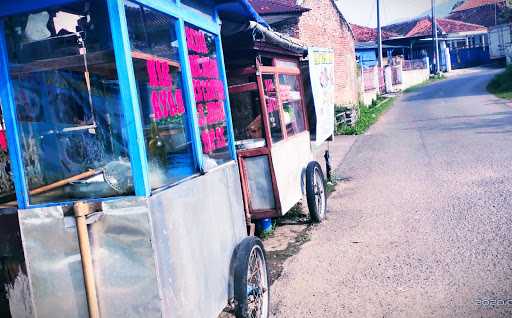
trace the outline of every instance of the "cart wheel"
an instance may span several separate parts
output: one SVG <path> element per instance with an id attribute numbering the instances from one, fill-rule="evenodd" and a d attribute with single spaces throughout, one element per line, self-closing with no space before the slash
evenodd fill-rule
<path id="1" fill-rule="evenodd" d="M 269 315 L 270 294 L 266 258 L 263 245 L 260 239 L 253 237 L 248 237 L 241 242 L 237 249 L 236 257 L 234 267 L 234 282 L 235 314 L 237 318 L 267 318 Z"/>
<path id="2" fill-rule="evenodd" d="M 326 210 L 326 206 L 325 181 L 323 173 L 321 167 L 318 162 L 314 161 L 308 164 L 306 171 L 306 194 L 308 206 L 310 217 L 313 222 L 317 223 L 321 222 L 325 218 Z"/>

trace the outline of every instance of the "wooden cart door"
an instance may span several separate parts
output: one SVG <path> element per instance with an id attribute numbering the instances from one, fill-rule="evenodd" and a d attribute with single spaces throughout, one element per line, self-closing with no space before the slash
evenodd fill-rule
<path id="1" fill-rule="evenodd" d="M 254 67 L 243 69 L 233 72 L 231 78 L 236 84 L 230 85 L 229 90 L 233 122 L 237 143 L 237 151 L 246 215 L 247 219 L 255 220 L 265 218 L 279 216 L 281 211 L 279 197 L 271 155 L 271 135 L 265 95 L 261 74 Z M 242 111 L 249 107 L 252 111 L 250 115 Z"/>
<path id="2" fill-rule="evenodd" d="M 265 148 L 242 151 L 238 153 L 238 158 L 242 183 L 242 187 L 246 211 L 249 211 L 252 220 L 273 217 L 278 217 L 280 214 L 280 201 L 271 157 L 269 149 Z"/>

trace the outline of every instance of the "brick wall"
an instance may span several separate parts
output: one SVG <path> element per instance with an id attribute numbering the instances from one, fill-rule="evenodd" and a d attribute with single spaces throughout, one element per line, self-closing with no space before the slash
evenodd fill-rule
<path id="1" fill-rule="evenodd" d="M 336 103 L 344 105 L 357 103 L 359 98 L 360 84 L 357 75 L 356 63 L 353 37 L 345 20 L 341 18 L 332 0 L 306 0 L 300 5 L 312 10 L 304 13 L 299 17 L 297 27 L 293 26 L 297 19 L 289 20 L 285 23 L 279 26 L 272 26 L 276 30 L 298 38 L 310 46 L 329 48 L 334 49 L 335 55 L 335 67 Z"/>

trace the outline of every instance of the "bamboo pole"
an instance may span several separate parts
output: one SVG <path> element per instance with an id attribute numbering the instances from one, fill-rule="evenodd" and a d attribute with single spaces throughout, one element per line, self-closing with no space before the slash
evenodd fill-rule
<path id="1" fill-rule="evenodd" d="M 58 181 L 54 183 L 43 186 L 30 191 L 28 195 L 35 195 L 57 189 L 66 185 L 72 182 L 77 181 L 94 176 L 94 175 L 98 174 L 98 170 L 90 170 L 75 176 Z M 12 201 L 0 205 L 0 209 L 1 208 L 17 207 L 17 201 Z"/>
<path id="2" fill-rule="evenodd" d="M 89 238 L 86 220 L 86 216 L 92 211 L 92 206 L 84 202 L 76 202 L 73 207 L 75 215 L 79 245 L 81 255 L 82 267 L 84 279 L 87 300 L 89 313 L 89 318 L 99 318 L 100 316 L 94 274 L 94 270 L 92 261 L 92 257 Z"/>

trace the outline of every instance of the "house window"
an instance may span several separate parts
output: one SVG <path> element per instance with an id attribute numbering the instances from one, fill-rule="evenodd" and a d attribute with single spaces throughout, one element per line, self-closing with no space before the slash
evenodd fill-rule
<path id="1" fill-rule="evenodd" d="M 120 93 L 106 4 L 104 0 L 91 0 L 53 7 L 35 12 L 16 15 L 4 19 L 10 74 L 14 91 L 20 142 L 26 180 L 29 191 L 29 200 L 31 204 L 134 194 L 123 116 L 120 105 Z"/>
<path id="2" fill-rule="evenodd" d="M 227 96 L 225 96 L 224 83 L 220 77 L 219 60 L 218 62 L 216 39 L 214 35 L 188 24 L 185 29 L 189 60 L 192 76 L 197 115 L 200 129 L 200 135 L 205 164 L 205 168 L 208 170 L 231 160 L 231 154 L 229 148 L 229 143 L 227 121 L 225 110 L 225 104 Z"/>
<path id="3" fill-rule="evenodd" d="M 180 180 L 198 172 L 193 155 L 191 130 L 185 103 L 185 95 L 183 91 L 181 66 L 179 60 L 178 44 L 175 19 L 167 15 L 126 0 L 125 7 L 133 61 L 143 125 L 146 150 L 148 160 L 150 185 L 153 190 Z"/>

